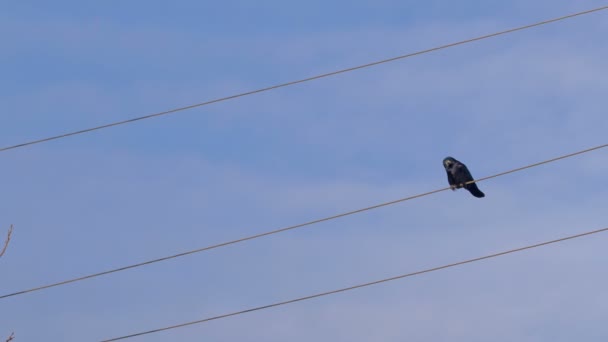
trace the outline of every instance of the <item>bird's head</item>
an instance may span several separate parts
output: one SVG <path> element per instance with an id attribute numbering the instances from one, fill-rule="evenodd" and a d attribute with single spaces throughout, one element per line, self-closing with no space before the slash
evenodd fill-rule
<path id="1" fill-rule="evenodd" d="M 454 158 L 450 157 L 445 157 L 443 161 L 444 168 L 448 169 L 449 168 L 454 164 L 457 162 Z"/>

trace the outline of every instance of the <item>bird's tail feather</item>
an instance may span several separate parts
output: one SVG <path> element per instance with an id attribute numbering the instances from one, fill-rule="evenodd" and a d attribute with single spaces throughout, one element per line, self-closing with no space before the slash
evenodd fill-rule
<path id="1" fill-rule="evenodd" d="M 475 183 L 470 183 L 472 184 L 468 184 L 465 186 L 468 191 L 474 196 L 478 198 L 486 197 L 485 196 L 485 194 L 479 189 Z"/>

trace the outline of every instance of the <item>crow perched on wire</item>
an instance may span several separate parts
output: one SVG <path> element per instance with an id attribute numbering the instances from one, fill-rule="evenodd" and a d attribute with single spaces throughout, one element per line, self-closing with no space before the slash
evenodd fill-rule
<path id="1" fill-rule="evenodd" d="M 446 157 L 443 161 L 443 165 L 447 173 L 448 181 L 452 190 L 463 187 L 469 191 L 472 195 L 478 198 L 482 198 L 486 195 L 481 191 L 479 189 L 475 183 L 465 184 L 464 183 L 475 180 L 474 179 L 466 166 L 466 165 L 455 159 L 451 157 Z"/>

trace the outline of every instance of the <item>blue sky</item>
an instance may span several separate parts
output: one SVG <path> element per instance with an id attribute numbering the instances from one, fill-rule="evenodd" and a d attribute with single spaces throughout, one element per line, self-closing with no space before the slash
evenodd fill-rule
<path id="1" fill-rule="evenodd" d="M 0 263 L 0 294 L 4 294 L 225 241 L 447 186 L 441 161 L 447 154 L 467 163 L 477 178 L 606 142 L 607 13 L 601 12 L 550 25 L 355 72 L 162 117 L 2 153 L 0 232 L 15 224 L 12 243 Z M 271 0 L 208 2 L 19 2 L 0 5 L 0 73 L 0 147 L 178 107 L 402 54 L 603 5 L 603 1 L 459 1 L 366 1 L 297 3 Z M 198 319 L 405 273 L 605 226 L 607 152 L 602 150 L 479 184 L 487 196 L 481 201 L 462 191 L 447 192 L 286 233 L 91 280 L 0 300 L 0 337 L 14 331 L 17 341 L 95 341 Z M 597 235 L 545 248 L 310 301 L 133 339 L 144 341 L 401 341 L 405 340 L 450 341 L 606 341 L 606 236 Z"/>

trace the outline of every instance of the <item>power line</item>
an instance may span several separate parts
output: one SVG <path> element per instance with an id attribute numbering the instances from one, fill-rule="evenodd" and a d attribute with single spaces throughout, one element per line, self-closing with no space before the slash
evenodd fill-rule
<path id="1" fill-rule="evenodd" d="M 372 62 L 310 77 L 271 86 L 228 96 L 165 111 L 120 121 L 80 130 L 58 135 L 0 148 L 0 152 L 59 139 L 90 132 L 103 129 L 170 114 L 229 100 L 290 86 L 315 80 L 370 67 L 416 56 L 469 43 L 515 32 L 560 21 L 608 9 L 608 5 L 597 8 L 567 15 L 497 32 L 423 50 L 382 60 Z"/>
<path id="2" fill-rule="evenodd" d="M 188 255 L 202 252 L 242 242 L 280 233 L 347 216 L 415 199 L 451 189 L 450 187 L 446 187 L 435 190 L 403 198 L 347 212 L 286 227 L 217 244 L 160 258 L 109 270 L 84 276 L 20 291 L 7 294 L 0 296 L 0 299 L 24 294 L 80 281 L 131 269 L 164 261 Z M 466 184 L 483 181 L 549 163 L 568 158 L 585 153 L 608 147 L 608 144 L 598 146 L 594 147 L 539 162 L 489 176 L 465 183 Z"/>
<path id="3" fill-rule="evenodd" d="M 581 237 L 608 231 L 608 227 L 596 230 L 568 236 L 557 239 L 513 249 L 475 258 L 427 269 L 361 284 L 298 298 L 243 310 L 211 317 L 203 319 L 175 325 L 142 332 L 110 339 L 101 342 L 111 342 L 144 335 L 183 327 L 191 325 L 198 324 L 261 310 L 326 296 L 392 281 L 415 276 L 440 270 L 458 266 L 504 255 L 522 251 Z"/>
<path id="4" fill-rule="evenodd" d="M 0 257 L 2 257 L 6 251 L 7 248 L 9 244 L 13 230 L 13 225 L 11 224 L 7 234 L 7 237 L 5 241 L 4 246 L 0 252 Z"/>

